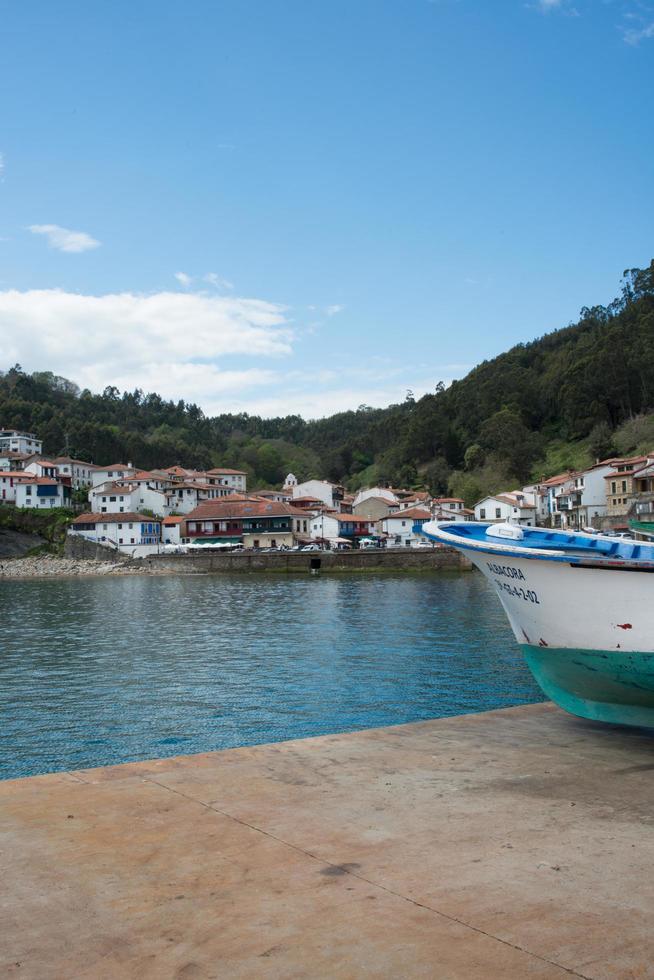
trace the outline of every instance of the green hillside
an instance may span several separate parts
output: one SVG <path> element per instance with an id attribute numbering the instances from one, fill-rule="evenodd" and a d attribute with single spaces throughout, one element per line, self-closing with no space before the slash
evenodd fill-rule
<path id="1" fill-rule="evenodd" d="M 352 488 L 379 481 L 424 486 L 435 492 L 456 491 L 470 502 L 484 492 L 507 488 L 564 468 L 584 465 L 599 456 L 654 446 L 654 369 L 654 261 L 645 269 L 625 272 L 620 296 L 607 307 L 584 308 L 576 323 L 486 361 L 446 389 L 384 409 L 363 407 L 309 423 L 297 416 L 269 419 L 243 414 L 207 418 L 197 405 L 163 400 L 159 395 L 106 388 L 102 395 L 80 390 L 74 383 L 47 372 L 25 374 L 18 365 L 0 375 L 0 424 L 41 433 L 46 453 L 66 452 L 99 463 L 131 460 L 145 468 L 175 464 L 201 468 L 223 465 L 247 470 L 251 486 L 278 484 L 290 469 L 301 478 L 315 476 L 344 481 Z"/>

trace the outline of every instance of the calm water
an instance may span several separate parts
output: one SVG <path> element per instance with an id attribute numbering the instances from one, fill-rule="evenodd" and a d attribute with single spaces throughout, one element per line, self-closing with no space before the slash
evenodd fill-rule
<path id="1" fill-rule="evenodd" d="M 4 778 L 393 724 L 541 700 L 542 696 L 526 668 L 497 601 L 479 574 L 425 576 L 282 578 L 274 576 L 86 579 L 86 580 L 0 582 L 0 613 L 3 626 L 0 654 L 0 776 Z"/>

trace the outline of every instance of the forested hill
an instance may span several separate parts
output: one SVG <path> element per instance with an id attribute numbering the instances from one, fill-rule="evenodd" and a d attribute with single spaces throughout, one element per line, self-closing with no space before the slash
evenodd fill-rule
<path id="1" fill-rule="evenodd" d="M 654 260 L 647 269 L 625 272 L 621 296 L 607 307 L 583 308 L 578 323 L 518 346 L 478 367 L 446 389 L 439 385 L 433 394 L 382 409 L 361 408 L 309 423 L 297 416 L 263 419 L 245 414 L 207 418 L 196 404 L 165 401 L 158 395 L 108 389 L 96 395 L 48 372 L 25 374 L 18 365 L 0 374 L 0 425 L 40 433 L 47 454 L 66 453 L 99 463 L 131 460 L 145 468 L 175 464 L 201 468 L 223 465 L 247 470 L 251 486 L 278 484 L 290 469 L 301 478 L 315 476 L 344 481 L 352 488 L 379 481 L 429 487 L 433 492 L 456 491 L 470 500 L 484 492 L 508 487 L 563 466 L 582 465 L 596 455 L 635 449 L 642 439 L 654 437 L 652 420 L 638 418 L 654 410 Z"/>

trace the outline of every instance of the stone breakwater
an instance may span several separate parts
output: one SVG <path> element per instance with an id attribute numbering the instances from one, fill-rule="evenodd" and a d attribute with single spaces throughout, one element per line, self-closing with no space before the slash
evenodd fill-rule
<path id="1" fill-rule="evenodd" d="M 128 575 L 141 572 L 145 570 L 123 562 L 96 561 L 85 559 L 60 558 L 55 556 L 44 555 L 31 557 L 8 559 L 0 559 L 0 579 L 5 578 L 20 579 L 62 576 L 73 577 L 93 575 Z"/>

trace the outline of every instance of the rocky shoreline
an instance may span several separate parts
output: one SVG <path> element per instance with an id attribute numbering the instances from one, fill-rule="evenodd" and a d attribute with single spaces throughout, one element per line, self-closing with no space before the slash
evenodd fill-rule
<path id="1" fill-rule="evenodd" d="M 160 571 L 131 562 L 117 562 L 41 555 L 21 558 L 0 558 L 0 579 L 6 578 L 17 579 L 52 577 L 69 577 L 148 574 L 168 574 L 164 569 Z"/>

